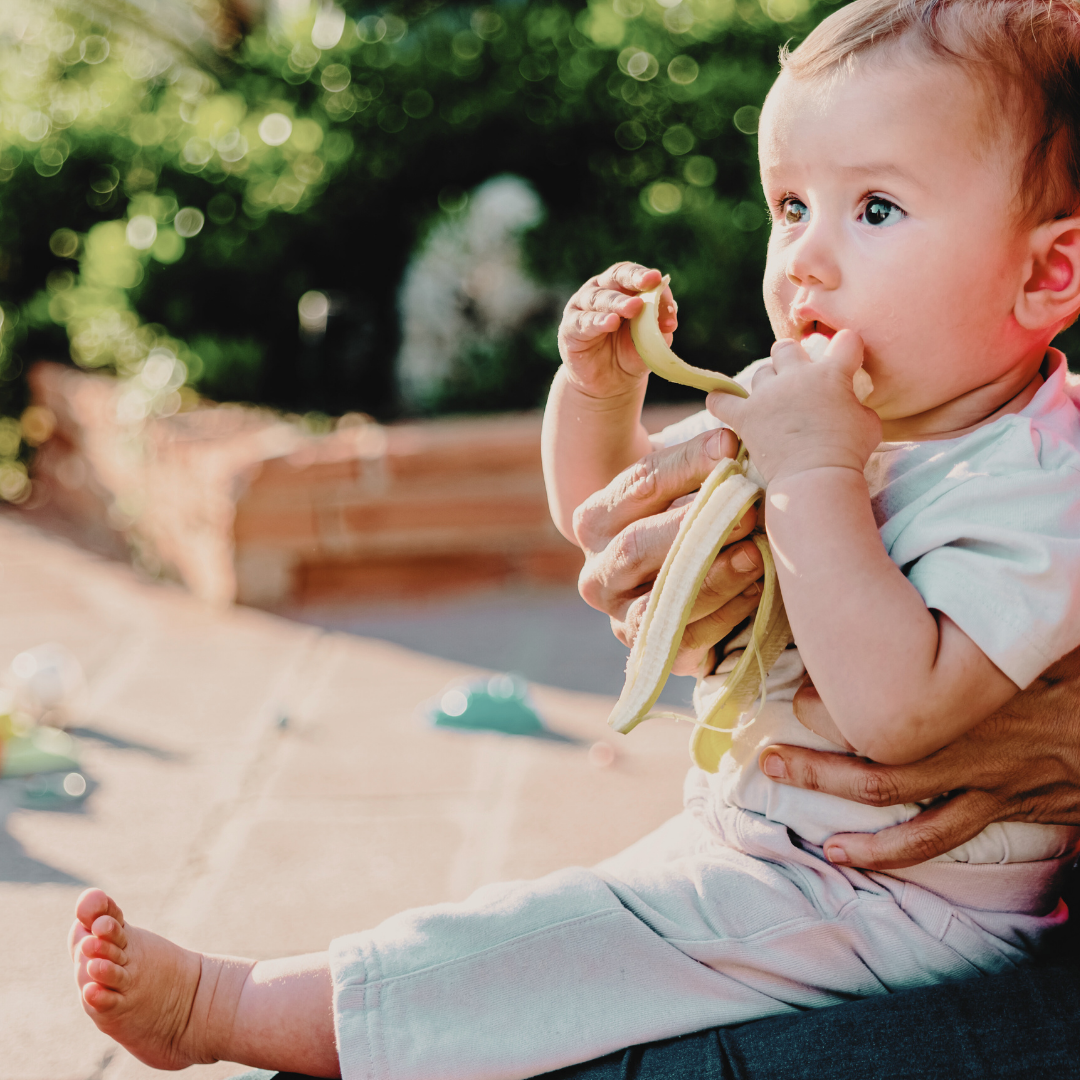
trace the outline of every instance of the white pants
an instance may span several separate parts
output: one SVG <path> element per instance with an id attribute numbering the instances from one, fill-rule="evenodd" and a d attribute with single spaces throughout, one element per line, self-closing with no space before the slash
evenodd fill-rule
<path id="1" fill-rule="evenodd" d="M 484 886 L 464 902 L 407 911 L 366 932 L 339 938 L 331 946 L 335 1020 L 343 1080 L 520 1080 L 638 1043 L 906 988 L 1000 972 L 1027 961 L 1042 932 L 1064 920 L 1064 904 L 1045 915 L 990 912 L 958 906 L 909 881 L 838 868 L 792 840 L 785 827 L 739 809 L 707 814 L 688 809 L 649 837 L 593 869 L 571 868 L 531 881 Z"/>

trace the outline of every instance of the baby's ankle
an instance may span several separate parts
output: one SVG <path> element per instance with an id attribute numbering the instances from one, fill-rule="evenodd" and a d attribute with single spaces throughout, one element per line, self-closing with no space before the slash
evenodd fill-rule
<path id="1" fill-rule="evenodd" d="M 197 1060 L 209 1063 L 221 1060 L 229 1061 L 236 1060 L 236 1019 L 242 991 L 256 961 L 235 957 L 200 954 L 201 973 L 187 1028 L 188 1044 L 193 1057 Z"/>

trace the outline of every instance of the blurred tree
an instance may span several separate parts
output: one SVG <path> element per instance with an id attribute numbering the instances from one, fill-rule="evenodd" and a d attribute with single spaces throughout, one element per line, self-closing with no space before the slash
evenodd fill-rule
<path id="1" fill-rule="evenodd" d="M 526 237 L 527 264 L 541 283 L 567 289 L 616 259 L 634 258 L 670 271 L 681 306 L 678 350 L 694 363 L 730 371 L 768 350 L 769 336 L 759 295 L 767 215 L 756 179 L 756 119 L 783 41 L 801 35 L 836 5 L 825 0 L 501 0 L 482 6 L 405 2 L 385 9 L 283 8 L 263 26 L 246 27 L 239 5 L 157 6 L 174 17 L 151 24 L 135 5 L 0 1 L 0 302 L 3 306 L 0 411 L 15 416 L 23 405 L 20 374 L 29 359 L 68 354 L 81 366 L 115 371 L 131 379 L 123 413 L 132 422 L 180 407 L 184 382 L 210 394 L 332 414 L 357 408 L 384 417 L 401 410 L 391 367 L 399 345 L 398 292 L 409 256 L 433 227 L 464 212 L 469 191 L 498 173 L 524 177 L 539 195 L 547 215 Z M 557 361 L 550 322 L 531 322 L 511 338 L 472 349 L 431 409 L 525 408 L 540 403 Z M 0 458 L 17 470 L 18 426 L 0 441 Z M 297 305 L 307 296 L 322 314 L 306 325 Z M 18 493 L 19 477 L 10 473 L 6 496 Z"/>

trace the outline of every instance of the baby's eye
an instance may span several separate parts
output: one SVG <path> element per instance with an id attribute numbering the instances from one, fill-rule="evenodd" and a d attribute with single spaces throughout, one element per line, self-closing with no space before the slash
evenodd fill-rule
<path id="1" fill-rule="evenodd" d="M 889 200 L 881 197 L 870 197 L 867 201 L 859 220 L 873 226 L 892 226 L 907 216 L 901 208 Z"/>
<path id="2" fill-rule="evenodd" d="M 782 200 L 779 206 L 779 219 L 788 225 L 796 225 L 804 223 L 809 219 L 809 209 L 802 201 L 792 196 L 788 196 Z"/>

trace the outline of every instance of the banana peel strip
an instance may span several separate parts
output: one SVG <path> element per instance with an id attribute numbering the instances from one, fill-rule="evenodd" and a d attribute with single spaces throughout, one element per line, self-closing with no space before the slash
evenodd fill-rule
<path id="1" fill-rule="evenodd" d="M 762 594 L 751 632 L 750 642 L 720 688 L 712 697 L 699 703 L 698 716 L 690 743 L 690 752 L 694 763 L 707 772 L 717 772 L 720 759 L 731 743 L 730 734 L 755 699 L 759 699 L 758 712 L 764 706 L 766 699 L 766 680 L 768 672 L 792 639 L 767 538 L 756 532 L 752 537 L 764 560 L 765 571 L 762 581 Z"/>
<path id="2" fill-rule="evenodd" d="M 761 488 L 745 477 L 740 463 L 726 458 L 716 466 L 692 502 L 653 586 L 642 623 L 629 658 L 624 688 L 608 722 L 617 731 L 627 733 L 648 716 L 668 677 L 701 585 L 715 558 L 742 517 L 762 496 Z"/>
<path id="3" fill-rule="evenodd" d="M 721 391 L 745 398 L 749 396 L 748 392 L 734 380 L 719 373 L 695 367 L 680 359 L 668 346 L 659 328 L 659 301 L 670 280 L 670 276 L 664 276 L 659 286 L 638 295 L 644 302 L 642 310 L 630 320 L 631 337 L 640 356 L 651 371 L 669 381 L 708 392 Z"/>

